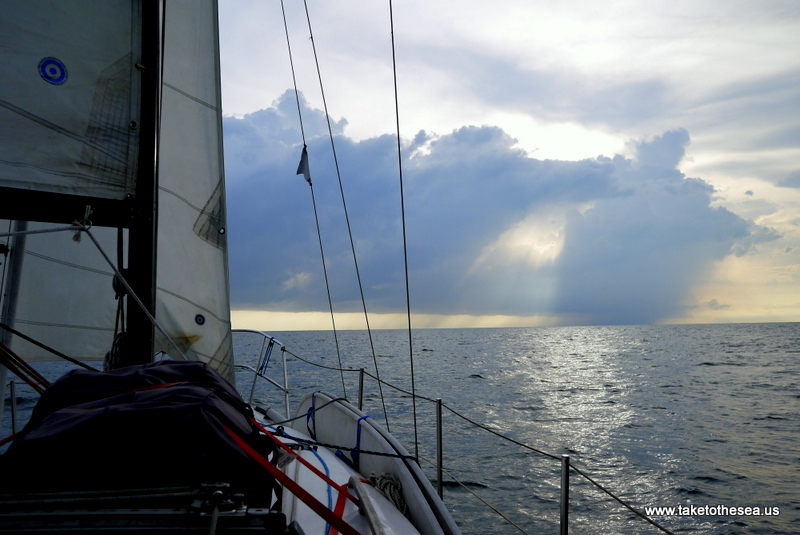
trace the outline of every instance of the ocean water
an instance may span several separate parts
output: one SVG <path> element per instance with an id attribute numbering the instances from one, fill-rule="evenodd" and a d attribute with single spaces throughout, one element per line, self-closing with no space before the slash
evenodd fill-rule
<path id="1" fill-rule="evenodd" d="M 505 436 L 554 455 L 569 454 L 574 465 L 639 510 L 654 507 L 677 508 L 669 514 L 652 515 L 655 520 L 676 534 L 779 534 L 800 533 L 800 323 L 771 324 L 415 330 L 413 337 L 416 394 L 443 400 L 444 468 L 473 492 L 495 507 L 527 533 L 558 533 L 560 463 L 476 427 L 455 412 Z M 359 400 L 359 373 L 316 368 L 291 355 L 333 368 L 339 365 L 331 332 L 272 332 L 286 347 L 291 403 L 317 389 Z M 570 487 L 570 534 L 634 534 L 661 533 L 573 472 Z M 512 534 L 521 532 L 459 485 L 447 479 L 443 498 L 465 534 Z M 407 331 L 380 330 L 372 332 L 381 379 L 407 391 L 412 390 Z M 411 395 L 382 386 L 390 430 L 414 453 L 415 436 Z M 376 373 L 366 332 L 346 331 L 338 333 L 343 366 Z M 417 399 L 417 433 L 420 458 L 435 459 L 435 404 Z M 364 387 L 364 409 L 375 421 L 386 422 L 377 383 L 367 376 Z M 283 410 L 283 397 L 274 387 L 261 380 L 255 386 L 253 404 Z M 260 341 L 243 334 L 234 343 L 238 359 L 252 365 Z M 29 413 L 37 397 L 28 387 L 19 387 L 17 397 L 21 418 Z M 272 377 L 282 381 L 281 352 L 275 350 L 268 370 Z M 238 373 L 236 383 L 247 400 L 252 380 L 245 372 Z M 57 377 L 67 366 L 59 363 L 41 369 L 48 377 Z M 0 437 L 11 433 L 7 406 Z M 422 466 L 433 481 L 436 470 L 423 460 Z"/>
<path id="2" fill-rule="evenodd" d="M 447 407 L 512 439 L 556 455 L 569 454 L 574 465 L 639 510 L 651 507 L 674 507 L 673 514 L 652 516 L 672 533 L 721 534 L 800 534 L 800 324 L 770 324 L 416 330 L 413 337 L 416 394 L 442 399 Z M 446 408 L 443 415 L 445 469 L 528 533 L 558 533 L 560 463 L 475 427 Z M 570 534 L 661 533 L 573 472 L 570 487 Z M 519 534 L 519 530 L 493 512 L 456 483 L 447 482 L 443 498 L 465 533 Z M 410 392 L 410 361 L 406 331 L 373 331 L 380 378 Z M 272 334 L 297 356 L 332 367 L 338 365 L 331 332 L 284 332 Z M 295 400 L 316 388 L 343 395 L 341 373 L 318 369 L 288 355 L 289 384 Z M 414 453 L 412 405 L 408 395 L 383 386 L 390 428 Z M 366 332 L 348 331 L 339 333 L 343 366 L 375 372 Z M 417 401 L 419 456 L 435 460 L 434 403 Z M 363 409 L 375 420 L 385 421 L 376 381 L 366 377 Z M 254 404 L 282 408 L 284 402 L 276 389 L 264 383 L 256 388 Z M 345 373 L 344 382 L 349 400 L 358 400 L 358 373 Z M 275 352 L 270 367 L 274 377 L 281 378 L 280 355 Z M 236 347 L 244 352 L 250 342 L 241 340 Z M 436 470 L 421 462 L 432 480 Z"/>

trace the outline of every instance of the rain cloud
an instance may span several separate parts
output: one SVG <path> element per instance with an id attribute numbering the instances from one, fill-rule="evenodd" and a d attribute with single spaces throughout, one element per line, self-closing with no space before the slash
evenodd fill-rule
<path id="1" fill-rule="evenodd" d="M 500 127 L 466 126 L 442 135 L 422 131 L 402 144 L 412 310 L 419 313 L 454 314 L 556 315 L 565 323 L 598 324 L 654 323 L 675 316 L 688 306 L 692 290 L 727 255 L 745 255 L 759 243 L 777 238 L 775 233 L 714 204 L 714 187 L 700 178 L 687 177 L 678 169 L 691 137 L 681 129 L 630 144 L 631 156 L 600 156 L 579 161 L 536 160 L 524 151 Z M 236 308 L 296 311 L 327 310 L 327 299 L 310 189 L 303 177 L 295 175 L 303 146 L 293 92 L 287 92 L 268 109 L 224 120 L 229 214 L 232 305 Z M 343 312 L 359 310 L 359 295 L 335 164 L 340 171 L 364 292 L 371 312 L 404 311 L 405 298 L 396 137 L 387 135 L 357 141 L 345 135 L 346 119 L 331 120 L 336 147 L 335 163 L 324 115 L 301 100 L 310 165 L 334 310 Z"/>

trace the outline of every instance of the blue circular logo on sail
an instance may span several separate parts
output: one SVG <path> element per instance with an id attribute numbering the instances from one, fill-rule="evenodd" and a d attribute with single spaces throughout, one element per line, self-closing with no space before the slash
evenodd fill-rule
<path id="1" fill-rule="evenodd" d="M 197 314 L 195 317 L 195 322 L 199 325 L 204 325 L 206 321 L 206 318 L 201 314 Z"/>
<path id="2" fill-rule="evenodd" d="M 61 61 L 56 58 L 50 57 L 45 57 L 39 63 L 39 71 L 42 78 L 49 83 L 56 85 L 62 85 L 67 79 L 68 74 L 65 65 Z"/>

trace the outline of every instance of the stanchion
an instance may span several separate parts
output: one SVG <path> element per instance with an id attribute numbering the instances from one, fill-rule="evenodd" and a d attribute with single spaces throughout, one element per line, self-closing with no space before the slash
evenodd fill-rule
<path id="1" fill-rule="evenodd" d="M 562 454 L 561 475 L 561 489 L 560 512 L 560 535 L 568 535 L 568 511 L 569 489 L 569 479 L 570 459 L 569 455 Z"/>
<path id="2" fill-rule="evenodd" d="M 361 367 L 359 378 L 359 386 L 358 409 L 363 412 L 363 403 L 364 385 L 364 381 L 365 369 Z"/>
<path id="3" fill-rule="evenodd" d="M 286 350 L 285 346 L 281 345 L 282 359 L 283 372 L 284 382 L 284 396 L 286 417 L 287 419 L 291 418 L 290 405 L 289 394 L 288 375 L 286 354 Z"/>
<path id="4" fill-rule="evenodd" d="M 12 434 L 16 434 L 18 430 L 17 427 L 17 402 L 16 387 L 16 383 L 13 379 L 10 383 L 11 416 L 12 430 Z"/>
<path id="5" fill-rule="evenodd" d="M 436 467 L 437 465 L 437 490 L 439 498 L 442 499 L 443 495 L 442 451 L 443 447 L 442 433 L 442 401 L 439 397 L 436 401 L 436 432 L 437 454 Z"/>

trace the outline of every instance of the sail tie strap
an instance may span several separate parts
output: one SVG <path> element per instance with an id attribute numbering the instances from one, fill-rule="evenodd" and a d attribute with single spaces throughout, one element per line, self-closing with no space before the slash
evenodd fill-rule
<path id="1" fill-rule="evenodd" d="M 315 405 L 315 396 L 316 392 L 313 392 L 311 396 L 311 404 L 307 412 L 306 425 L 309 435 L 312 439 L 316 440 L 316 423 L 315 416 L 316 412 Z"/>
<path id="2" fill-rule="evenodd" d="M 343 518 L 344 510 L 346 505 L 347 495 L 349 494 L 347 490 L 348 484 L 346 483 L 336 488 L 339 493 L 337 499 L 336 505 L 334 510 L 334 514 L 339 518 Z M 330 525 L 327 535 L 336 535 L 340 532 L 332 525 Z"/>
<path id="3" fill-rule="evenodd" d="M 360 471 L 360 458 L 359 451 L 361 447 L 361 427 L 362 421 L 369 417 L 367 415 L 360 417 L 357 421 L 357 430 L 355 451 L 351 452 L 356 470 Z"/>
<path id="4" fill-rule="evenodd" d="M 340 532 L 344 535 L 362 535 L 357 530 L 325 506 L 306 490 L 273 464 L 228 427 L 223 424 L 224 428 L 242 449 L 250 457 L 269 472 L 274 477 L 288 490 L 307 505 L 311 509 Z"/>
<path id="5" fill-rule="evenodd" d="M 176 386 L 180 385 L 187 384 L 187 381 L 180 381 L 176 382 L 157 384 L 149 385 L 132 389 L 131 392 L 137 392 L 154 390 Z"/>

